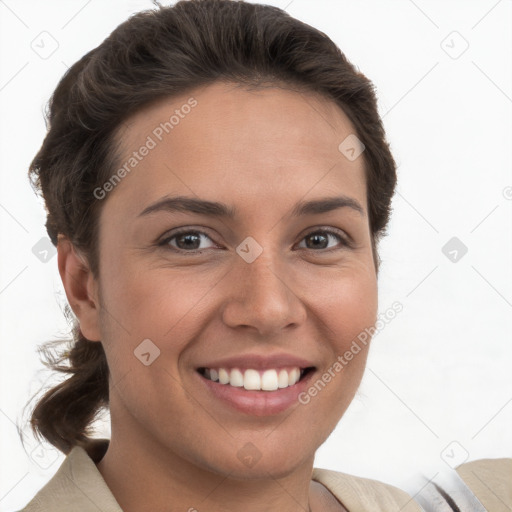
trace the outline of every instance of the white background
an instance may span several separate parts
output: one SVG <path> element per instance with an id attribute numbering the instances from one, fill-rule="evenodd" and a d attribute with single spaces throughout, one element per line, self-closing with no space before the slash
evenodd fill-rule
<path id="1" fill-rule="evenodd" d="M 377 86 L 380 110 L 398 166 L 399 181 L 389 233 L 379 248 L 383 262 L 379 279 L 380 312 L 399 300 L 405 309 L 374 338 L 365 377 L 353 403 L 333 434 L 318 451 L 315 466 L 377 479 L 402 487 L 412 494 L 419 490 L 418 474 L 430 478 L 449 462 L 512 456 L 511 320 L 512 316 L 512 57 L 512 1 L 342 0 L 276 0 L 268 1 L 329 35 L 347 56 Z M 65 456 L 47 445 L 40 460 L 36 440 L 28 436 L 24 452 L 16 427 L 25 430 L 29 412 L 22 407 L 49 375 L 39 362 L 36 345 L 68 333 L 61 309 L 65 299 L 55 256 L 45 264 L 33 255 L 32 248 L 46 233 L 44 208 L 30 187 L 26 172 L 45 135 L 43 108 L 66 68 L 99 43 L 133 12 L 152 7 L 149 1 L 92 0 L 30 1 L 0 0 L 0 173 L 1 266 L 0 271 L 0 512 L 20 509 L 53 475 Z M 31 48 L 42 31 L 47 31 L 59 45 L 55 52 L 44 60 Z M 461 240 L 469 251 L 455 263 L 441 249 L 453 236 Z M 109 437 L 107 420 L 99 428 L 97 437 Z"/>

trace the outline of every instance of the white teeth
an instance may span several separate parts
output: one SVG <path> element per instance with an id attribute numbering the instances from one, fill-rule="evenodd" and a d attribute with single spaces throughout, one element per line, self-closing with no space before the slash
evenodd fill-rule
<path id="1" fill-rule="evenodd" d="M 278 383 L 279 388 L 284 388 L 288 387 L 289 383 L 289 379 L 288 372 L 284 369 L 279 372 Z"/>
<path id="2" fill-rule="evenodd" d="M 221 368 L 220 368 L 218 372 L 219 378 L 219 382 L 222 384 L 228 384 L 230 379 L 230 377 L 228 373 L 225 369 Z"/>
<path id="3" fill-rule="evenodd" d="M 243 372 L 238 368 L 234 368 L 229 371 L 225 368 L 213 369 L 205 369 L 204 376 L 210 380 L 214 381 L 218 381 L 222 384 L 228 384 L 235 387 L 242 387 L 248 390 L 254 390 L 273 391 L 291 386 L 300 380 L 301 374 L 300 368 L 294 367 L 289 370 L 283 369 L 279 370 L 275 369 L 269 369 L 261 372 L 254 369 L 248 369 Z"/>
<path id="4" fill-rule="evenodd" d="M 245 371 L 244 376 L 243 385 L 246 390 L 261 390 L 261 379 L 258 371 L 250 369 Z"/>
<path id="5" fill-rule="evenodd" d="M 290 386 L 293 382 L 294 385 L 300 378 L 300 369 L 298 368 L 294 368 L 291 373 L 289 379 L 290 379 L 289 384 Z M 293 377 L 293 381 L 292 383 L 292 379 Z"/>
<path id="6" fill-rule="evenodd" d="M 236 369 L 232 369 L 230 375 L 230 379 L 229 383 L 231 386 L 238 387 L 243 387 L 244 385 L 244 377 L 240 370 Z"/>
<path id="7" fill-rule="evenodd" d="M 270 391 L 275 390 L 279 388 L 278 383 L 278 376 L 276 370 L 270 369 L 272 370 L 266 370 L 263 374 L 261 378 L 261 389 L 266 391 Z"/>

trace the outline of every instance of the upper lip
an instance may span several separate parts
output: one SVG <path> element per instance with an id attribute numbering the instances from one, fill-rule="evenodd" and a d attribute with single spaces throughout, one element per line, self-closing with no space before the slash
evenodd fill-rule
<path id="1" fill-rule="evenodd" d="M 313 367 L 313 363 L 309 361 L 290 354 L 282 353 L 272 355 L 256 354 L 244 354 L 227 358 L 218 359 L 200 365 L 196 368 L 208 368 L 212 369 L 221 368 L 238 368 L 262 370 L 283 367 L 298 367 L 302 369 Z"/>

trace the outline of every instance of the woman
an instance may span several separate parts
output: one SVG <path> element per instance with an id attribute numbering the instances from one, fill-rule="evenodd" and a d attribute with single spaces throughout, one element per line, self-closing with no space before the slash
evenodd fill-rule
<path id="1" fill-rule="evenodd" d="M 54 365 L 72 376 L 44 395 L 33 412 L 32 429 L 68 456 L 57 473 L 23 510 L 190 510 L 268 510 L 291 511 L 422 510 L 407 493 L 386 484 L 313 467 L 315 452 L 331 433 L 355 395 L 364 370 L 370 339 L 360 337 L 375 323 L 377 311 L 378 242 L 387 225 L 396 181 L 395 164 L 384 135 L 371 82 L 355 69 L 327 36 L 276 8 L 222 0 L 193 0 L 135 15 L 68 70 L 51 99 L 48 135 L 31 165 L 30 176 L 47 203 L 47 232 L 58 250 L 58 267 L 70 306 L 76 316 L 73 347 L 58 362 L 69 360 L 70 368 Z M 111 440 L 92 440 L 89 424 L 107 406 L 111 417 Z"/>

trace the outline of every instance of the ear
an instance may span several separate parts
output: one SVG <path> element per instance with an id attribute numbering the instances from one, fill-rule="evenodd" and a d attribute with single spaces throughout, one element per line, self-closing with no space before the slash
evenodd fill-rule
<path id="1" fill-rule="evenodd" d="M 84 258 L 75 248 L 69 239 L 63 235 L 59 235 L 57 247 L 58 257 L 58 265 L 59 271 L 69 304 L 79 321 L 81 333 L 90 341 L 100 341 L 101 337 L 100 333 L 98 289 L 98 284 Z"/>

